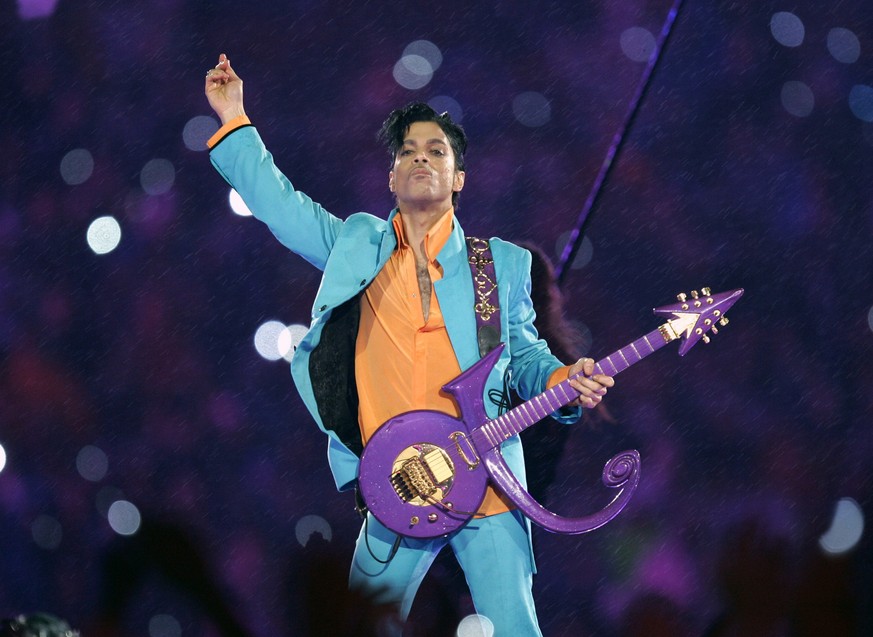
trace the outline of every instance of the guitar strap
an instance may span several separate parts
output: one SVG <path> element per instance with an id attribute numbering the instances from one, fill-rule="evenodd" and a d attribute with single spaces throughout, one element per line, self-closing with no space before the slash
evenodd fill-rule
<path id="1" fill-rule="evenodd" d="M 472 237 L 467 237 L 468 261 L 470 265 L 475 296 L 474 308 L 477 324 L 477 339 L 480 357 L 484 357 L 500 343 L 501 337 L 499 297 L 497 293 L 497 279 L 489 240 Z"/>

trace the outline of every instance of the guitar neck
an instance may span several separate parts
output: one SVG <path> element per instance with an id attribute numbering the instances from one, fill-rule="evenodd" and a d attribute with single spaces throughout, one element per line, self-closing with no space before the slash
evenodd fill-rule
<path id="1" fill-rule="evenodd" d="M 574 400 L 580 395 L 570 384 L 570 377 L 538 395 L 480 426 L 474 433 L 478 445 L 483 445 L 487 448 L 493 448 L 512 436 L 517 434 Z M 604 374 L 614 376 L 653 353 L 679 336 L 668 322 L 595 363 L 595 374 Z M 578 378 L 585 375 L 579 374 L 571 378 Z"/>

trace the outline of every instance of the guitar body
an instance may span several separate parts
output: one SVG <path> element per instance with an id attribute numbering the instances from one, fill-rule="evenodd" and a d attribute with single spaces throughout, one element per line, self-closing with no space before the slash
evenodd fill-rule
<path id="1" fill-rule="evenodd" d="M 361 459 L 359 486 L 368 508 L 379 521 L 394 531 L 410 537 L 429 538 L 445 535 L 464 524 L 477 510 L 485 495 L 488 475 L 482 463 L 470 468 L 458 451 L 456 434 L 468 432 L 464 422 L 443 413 L 432 411 L 413 411 L 398 416 L 383 424 L 368 442 Z M 426 496 L 416 495 L 419 491 L 411 487 L 414 481 L 426 484 Z"/>
<path id="2" fill-rule="evenodd" d="M 370 512 L 387 527 L 402 535 L 418 538 L 432 538 L 448 534 L 461 526 L 475 514 L 484 497 L 489 475 L 474 444 L 469 423 L 480 424 L 487 420 L 482 400 L 485 383 L 501 352 L 495 351 L 479 361 L 443 388 L 453 396 L 460 407 L 463 419 L 454 418 L 444 413 L 428 410 L 411 411 L 392 418 L 381 426 L 368 441 L 361 457 L 359 472 L 359 488 Z"/>

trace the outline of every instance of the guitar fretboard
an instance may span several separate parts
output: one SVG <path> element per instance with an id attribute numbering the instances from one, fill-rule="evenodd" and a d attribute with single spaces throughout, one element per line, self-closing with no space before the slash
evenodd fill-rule
<path id="1" fill-rule="evenodd" d="M 481 449 L 493 448 L 554 412 L 577 398 L 581 394 L 571 387 L 569 378 L 482 425 L 472 432 L 476 445 Z M 595 374 L 604 374 L 614 376 L 661 348 L 671 340 L 662 326 L 601 359 L 595 365 Z M 583 376 L 579 373 L 575 378 Z"/>

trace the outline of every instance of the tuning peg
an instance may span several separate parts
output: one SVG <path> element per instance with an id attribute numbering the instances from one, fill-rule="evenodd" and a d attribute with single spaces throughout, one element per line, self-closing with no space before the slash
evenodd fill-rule
<path id="1" fill-rule="evenodd" d="M 681 293 L 677 295 L 677 300 L 678 300 L 683 303 L 687 300 L 687 296 L 685 293 Z"/>
<path id="2" fill-rule="evenodd" d="M 718 330 L 717 327 L 713 326 L 710 331 L 711 331 L 711 333 L 715 335 L 718 334 Z"/>
<path id="3" fill-rule="evenodd" d="M 705 287 L 701 288 L 701 294 L 704 296 L 709 297 L 711 294 L 711 289 L 708 287 Z"/>
<path id="4" fill-rule="evenodd" d="M 690 292 L 692 298 L 696 300 L 697 299 L 699 298 L 699 295 L 697 291 L 696 290 L 692 290 L 691 293 Z"/>
<path id="5" fill-rule="evenodd" d="M 711 340 L 708 335 L 704 334 L 701 338 L 701 340 L 705 343 L 710 343 L 710 339 Z"/>
<path id="6" fill-rule="evenodd" d="M 728 325 L 729 321 L 728 317 L 727 316 L 723 316 L 718 322 L 720 325 L 724 326 Z"/>

